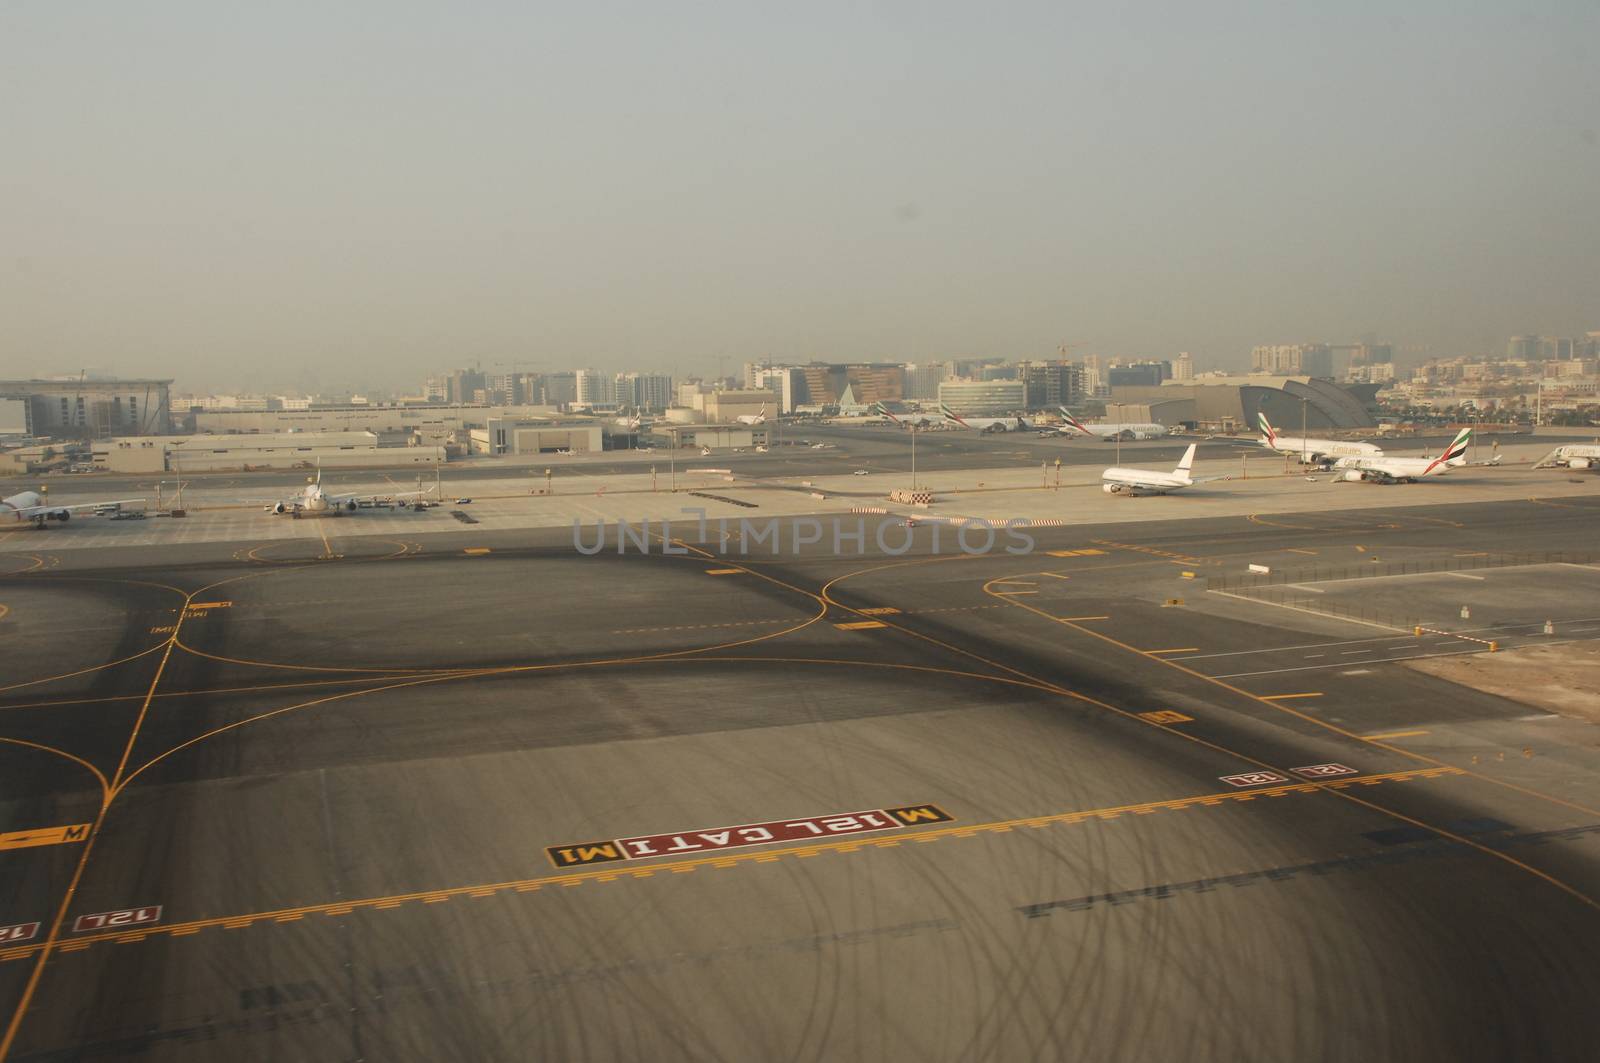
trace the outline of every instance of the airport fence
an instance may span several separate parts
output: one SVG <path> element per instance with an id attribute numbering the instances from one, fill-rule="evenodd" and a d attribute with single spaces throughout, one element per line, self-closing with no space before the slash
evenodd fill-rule
<path id="1" fill-rule="evenodd" d="M 1386 561 L 1374 559 L 1364 564 L 1304 567 L 1257 572 L 1205 575 L 1204 589 L 1304 611 L 1408 632 L 1425 622 L 1420 616 L 1372 606 L 1357 596 L 1332 596 L 1305 589 L 1310 585 L 1473 570 L 1559 564 L 1589 565 L 1600 562 L 1600 552 L 1551 551 L 1534 553 L 1486 553 L 1460 556 Z"/>

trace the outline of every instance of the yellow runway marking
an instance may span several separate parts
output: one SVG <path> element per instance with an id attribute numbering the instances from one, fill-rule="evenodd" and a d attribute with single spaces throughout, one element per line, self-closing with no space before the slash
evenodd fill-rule
<path id="1" fill-rule="evenodd" d="M 1502 851 L 1445 828 L 1351 794 L 1340 792 L 1337 796 L 1398 821 L 1429 830 L 1451 841 L 1525 872 L 1592 909 L 1600 910 L 1600 901 L 1552 874 Z M 1177 661 L 1148 654 L 1113 637 L 1086 627 L 1075 627 L 1079 632 L 1241 696 L 1258 702 L 1334 733 L 1359 741 L 1367 741 L 1354 732 L 1252 693 L 1216 677 L 1189 668 Z M 1600 811 L 1545 793 L 1491 776 L 1459 769 L 1469 777 L 1593 815 L 1600 815 Z M 1372 740 L 1373 745 L 1413 760 L 1449 768 L 1436 758 Z M 1185 735 L 1188 739 L 1204 746 L 1231 753 L 1262 767 L 1276 770 L 1274 766 L 1244 753 Z M 1066 622 L 1026 603 L 1011 601 L 1013 606 L 1060 623 Z M 1102 703 L 1096 703 L 1120 715 L 1130 715 L 1124 710 Z"/>
<path id="2" fill-rule="evenodd" d="M 1261 795 L 1277 797 L 1342 789 L 1357 783 L 1372 785 L 1465 775 L 1463 769 L 1441 766 L 1315 782 L 1304 781 L 1245 791 L 1234 790 L 1103 808 L 1089 809 L 919 831 L 868 842 L 860 837 L 740 853 L 725 852 L 692 859 L 654 863 L 645 868 L 622 870 L 612 867 L 493 883 L 424 890 L 384 896 L 215 917 L 167 925 L 140 932 L 142 937 L 188 936 L 206 928 L 241 928 L 254 924 L 275 925 L 308 915 L 343 916 L 358 910 L 391 910 L 412 902 L 433 903 L 460 898 L 481 898 L 504 892 L 535 892 L 547 886 L 577 887 L 590 883 L 608 883 L 624 878 L 646 878 L 661 871 L 687 875 L 703 867 L 721 868 L 770 864 L 786 858 L 803 859 L 896 847 L 905 839 L 922 843 L 1014 832 L 1019 827 L 1037 828 L 1119 818 L 1123 813 L 1142 814 L 1246 803 Z M 71 943 L 82 948 L 127 936 L 115 932 L 82 936 Z M 0 961 L 25 958 L 44 946 L 26 945 L 0 951 Z"/>
<path id="3" fill-rule="evenodd" d="M 1322 692 L 1308 692 L 1304 693 L 1296 693 L 1272 695 L 1261 695 L 1261 700 L 1270 701 L 1275 701 L 1299 699 L 1312 698 L 1318 698 L 1324 696 Z"/>
<path id="4" fill-rule="evenodd" d="M 1408 730 L 1364 735 L 1362 737 L 1368 740 L 1385 740 L 1419 736 L 1430 734 L 1428 730 Z"/>
<path id="5" fill-rule="evenodd" d="M 725 568 L 721 569 L 716 569 L 706 570 L 706 574 L 715 576 L 741 574 L 744 570 L 736 568 Z"/>
<path id="6" fill-rule="evenodd" d="M 1198 652 L 1198 647 L 1185 647 L 1162 649 L 1151 649 L 1143 651 L 1150 654 L 1169 653 L 1177 653 Z"/>
<path id="7" fill-rule="evenodd" d="M 1052 618 L 1062 621 L 1068 621 L 1072 622 L 1083 621 L 1109 620 L 1109 616 L 1082 616 L 1080 617 L 1064 617 Z"/>
<path id="8" fill-rule="evenodd" d="M 491 549 L 483 547 L 476 547 L 474 548 L 468 548 L 464 549 L 463 553 L 470 556 L 479 556 L 491 553 Z"/>
<path id="9" fill-rule="evenodd" d="M 1319 551 L 1297 548 L 1286 548 L 1287 552 L 1291 552 L 1308 555 L 1316 556 Z"/>
<path id="10" fill-rule="evenodd" d="M 875 608 L 866 608 L 857 611 L 864 616 L 875 616 L 901 614 L 901 609 L 894 607 L 879 607 Z"/>
<path id="11" fill-rule="evenodd" d="M 854 622 L 835 623 L 835 627 L 841 630 L 858 630 L 884 628 L 888 626 L 884 623 L 879 621 L 860 621 Z"/>

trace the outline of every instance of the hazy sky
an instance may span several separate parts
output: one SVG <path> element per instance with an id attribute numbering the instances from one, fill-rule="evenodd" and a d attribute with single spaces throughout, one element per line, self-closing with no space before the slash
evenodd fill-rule
<path id="1" fill-rule="evenodd" d="M 707 371 L 753 358 L 942 358 L 977 353 L 1040 357 L 1071 341 L 1080 353 L 1169 355 L 1189 348 L 1201 364 L 1243 365 L 1253 343 L 1378 338 L 1443 354 L 1502 349 L 1509 333 L 1600 330 L 1600 2 L 1281 3 L 605 3 L 154 0 L 8 0 L 0 5 L 0 375 L 78 370 L 171 375 L 193 388 L 406 386 L 431 368 L 472 362 Z"/>

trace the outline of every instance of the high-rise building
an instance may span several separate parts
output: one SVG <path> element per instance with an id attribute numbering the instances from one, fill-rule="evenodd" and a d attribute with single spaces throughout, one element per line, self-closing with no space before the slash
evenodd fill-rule
<path id="1" fill-rule="evenodd" d="M 1263 345 L 1252 348 L 1252 371 L 1276 375 L 1301 375 L 1327 378 L 1333 375 L 1332 350 L 1327 344 L 1293 344 L 1289 345 Z"/>
<path id="2" fill-rule="evenodd" d="M 949 406 L 957 415 L 994 416 L 1010 414 L 1024 409 L 1027 404 L 1027 388 L 1022 380 L 948 381 L 939 384 L 939 402 Z"/>
<path id="3" fill-rule="evenodd" d="M 561 407 L 567 406 L 577 401 L 576 372 L 569 370 L 552 372 L 543 377 L 543 404 Z"/>
<path id="4" fill-rule="evenodd" d="M 673 404 L 673 382 L 671 377 L 663 374 L 628 372 L 617 375 L 615 388 L 616 400 L 621 405 L 637 409 L 663 411 Z"/>
<path id="5" fill-rule="evenodd" d="M 575 403 L 585 406 L 610 406 L 618 403 L 616 376 L 589 369 L 575 371 Z"/>
<path id="6" fill-rule="evenodd" d="M 1528 335 L 1513 336 L 1508 340 L 1506 355 L 1508 359 L 1520 361 L 1532 361 L 1540 358 L 1539 352 L 1540 344 L 1539 337 Z"/>
<path id="7" fill-rule="evenodd" d="M 908 363 L 903 366 L 905 377 L 904 399 L 922 401 L 936 401 L 938 396 L 938 386 L 948 377 L 947 366 L 943 363 Z"/>
<path id="8" fill-rule="evenodd" d="M 1194 367 L 1191 352 L 1184 351 L 1179 353 L 1172 365 L 1172 379 L 1179 381 L 1189 381 L 1194 379 Z"/>
<path id="9" fill-rule="evenodd" d="M 767 389 L 777 396 L 778 411 L 785 414 L 793 413 L 802 384 L 798 368 L 790 367 L 768 367 L 756 369 L 750 378 L 749 389 Z"/>
<path id="10" fill-rule="evenodd" d="M 1059 406 L 1080 404 L 1084 399 L 1084 371 L 1081 365 L 1065 361 L 1023 362 L 1018 365 L 1019 375 L 1025 386 L 1026 408 L 1030 410 L 1052 410 Z"/>
<path id="11" fill-rule="evenodd" d="M 170 380 L 139 379 L 123 380 L 76 377 L 62 380 L 0 380 L 0 397 L 24 401 L 28 404 L 28 421 L 32 435 L 62 438 L 91 438 L 115 435 L 161 435 L 170 432 Z"/>
<path id="12" fill-rule="evenodd" d="M 1148 361 L 1112 366 L 1107 373 L 1107 385 L 1112 388 L 1123 386 L 1159 386 L 1163 381 L 1172 378 L 1171 363 L 1164 361 Z"/>

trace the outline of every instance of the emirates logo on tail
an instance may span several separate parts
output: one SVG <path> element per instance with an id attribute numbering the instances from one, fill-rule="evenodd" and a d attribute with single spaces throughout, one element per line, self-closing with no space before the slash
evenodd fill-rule
<path id="1" fill-rule="evenodd" d="M 1267 439 L 1269 446 L 1276 446 L 1277 438 L 1275 431 L 1266 417 L 1264 411 L 1258 411 L 1258 422 L 1261 429 Z"/>

